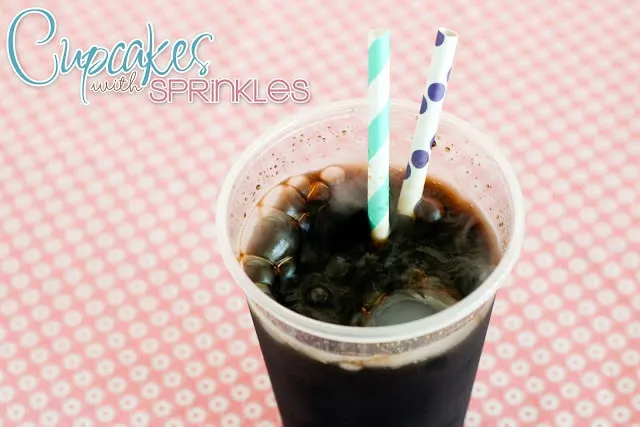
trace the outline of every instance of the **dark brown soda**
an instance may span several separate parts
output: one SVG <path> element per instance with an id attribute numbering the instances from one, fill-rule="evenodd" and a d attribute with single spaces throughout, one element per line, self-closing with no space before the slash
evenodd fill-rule
<path id="1" fill-rule="evenodd" d="M 290 347 L 275 340 L 264 328 L 256 315 L 252 315 L 260 345 L 284 427 L 463 427 L 490 317 L 490 311 L 463 341 L 443 354 L 434 358 L 411 363 L 398 368 L 366 368 L 356 371 L 347 370 L 337 365 L 320 362 L 298 352 Z"/>
<path id="2" fill-rule="evenodd" d="M 485 220 L 476 207 L 443 182 L 428 179 L 413 218 L 396 215 L 395 210 L 404 172 L 393 169 L 390 174 L 391 235 L 384 243 L 372 241 L 367 211 L 367 166 L 340 165 L 283 181 L 278 188 L 259 203 L 261 218 L 244 245 L 240 260 L 250 278 L 279 303 L 303 315 L 329 323 L 366 327 L 383 326 L 413 321 L 445 309 L 471 294 L 494 268 L 499 257 L 494 238 Z M 315 360 L 275 340 L 254 315 L 254 323 L 285 427 L 424 427 L 457 427 L 463 424 L 490 316 L 490 310 L 469 335 L 443 354 L 396 368 L 365 368 L 355 371 Z"/>

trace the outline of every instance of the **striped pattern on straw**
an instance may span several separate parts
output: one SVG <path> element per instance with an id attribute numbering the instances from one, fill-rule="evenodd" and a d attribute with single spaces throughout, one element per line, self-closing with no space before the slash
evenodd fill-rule
<path id="1" fill-rule="evenodd" d="M 390 32 L 386 30 L 371 30 L 369 34 L 368 63 L 368 107 L 369 111 L 368 132 L 368 201 L 367 210 L 373 239 L 379 241 L 385 241 L 390 232 L 389 217 L 389 143 L 390 123 Z"/>
<path id="2" fill-rule="evenodd" d="M 441 27 L 437 33 L 432 60 L 429 68 L 428 75 L 421 102 L 418 121 L 413 138 L 410 157 L 407 165 L 406 172 L 398 202 L 398 214 L 414 217 L 414 207 L 421 198 L 423 193 L 432 146 L 434 142 L 443 106 L 446 91 L 452 67 L 458 40 L 458 35 L 453 31 Z"/>

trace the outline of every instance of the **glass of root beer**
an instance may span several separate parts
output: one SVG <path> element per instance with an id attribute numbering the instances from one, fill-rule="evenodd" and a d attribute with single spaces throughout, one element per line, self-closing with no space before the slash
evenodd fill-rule
<path id="1" fill-rule="evenodd" d="M 510 273 L 520 253 L 524 232 L 524 206 L 522 193 L 512 167 L 486 135 L 464 121 L 444 112 L 441 118 L 422 198 L 415 206 L 413 218 L 395 214 L 397 199 L 405 174 L 418 108 L 414 103 L 392 101 L 390 140 L 390 237 L 382 243 L 372 241 L 367 214 L 367 103 L 365 99 L 339 102 L 315 108 L 275 126 L 242 153 L 225 180 L 216 209 L 220 253 L 232 277 L 244 291 L 284 427 L 463 427 L 496 293 Z"/>

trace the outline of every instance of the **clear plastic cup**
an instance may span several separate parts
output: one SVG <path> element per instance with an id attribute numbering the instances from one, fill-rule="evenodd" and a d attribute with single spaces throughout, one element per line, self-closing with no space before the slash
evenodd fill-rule
<path id="1" fill-rule="evenodd" d="M 493 231 L 501 258 L 496 268 L 476 290 L 455 305 L 429 317 L 400 325 L 364 328 L 324 323 L 301 315 L 281 305 L 261 291 L 246 275 L 238 261 L 240 236 L 244 219 L 268 190 L 286 178 L 337 164 L 367 164 L 367 103 L 365 99 L 339 102 L 307 110 L 304 114 L 283 121 L 257 139 L 239 158 L 227 176 L 219 197 L 216 216 L 220 252 L 232 277 L 245 292 L 282 419 L 285 427 L 346 426 L 462 426 L 496 293 L 511 271 L 519 255 L 524 235 L 524 206 L 522 193 L 514 171 L 487 136 L 469 124 L 445 112 L 440 121 L 437 143 L 432 155 L 429 174 L 448 184 L 464 198 L 476 205 Z M 412 102 L 394 101 L 391 105 L 390 163 L 392 167 L 404 170 L 410 154 L 411 140 L 416 123 L 418 106 Z"/>

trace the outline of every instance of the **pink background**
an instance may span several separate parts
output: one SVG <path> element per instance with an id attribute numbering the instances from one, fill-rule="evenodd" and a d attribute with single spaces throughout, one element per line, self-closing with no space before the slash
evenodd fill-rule
<path id="1" fill-rule="evenodd" d="M 380 25 L 392 29 L 392 96 L 419 101 L 437 26 L 455 28 L 461 37 L 445 109 L 496 135 L 519 175 L 527 202 L 527 234 L 521 260 L 497 301 L 467 421 L 467 426 L 640 426 L 640 96 L 640 1 L 526 2 L 414 1 L 406 2 L 254 1 L 156 2 L 157 6 L 143 6 L 141 1 L 43 1 L 58 20 L 58 37 L 67 36 L 74 48 L 146 37 L 145 21 L 153 22 L 158 38 L 191 38 L 204 30 L 216 34 L 216 43 L 202 46 L 199 56 L 212 61 L 209 77 L 309 79 L 313 105 L 366 94 L 366 37 L 368 29 Z M 3 36 L 0 74 L 0 426 L 279 426 L 277 410 L 243 298 L 224 270 L 216 249 L 213 207 L 225 172 L 244 147 L 277 120 L 309 105 L 188 104 L 182 99 L 170 105 L 152 105 L 146 93 L 89 95 L 90 107 L 80 104 L 78 73 L 63 77 L 47 88 L 31 88 L 20 82 L 8 67 L 4 37 L 10 20 L 27 2 L 3 0 L 0 18 Z M 41 19 L 29 19 L 20 29 L 20 58 L 31 72 L 47 75 L 57 43 L 35 48 L 34 41 L 45 33 Z"/>

